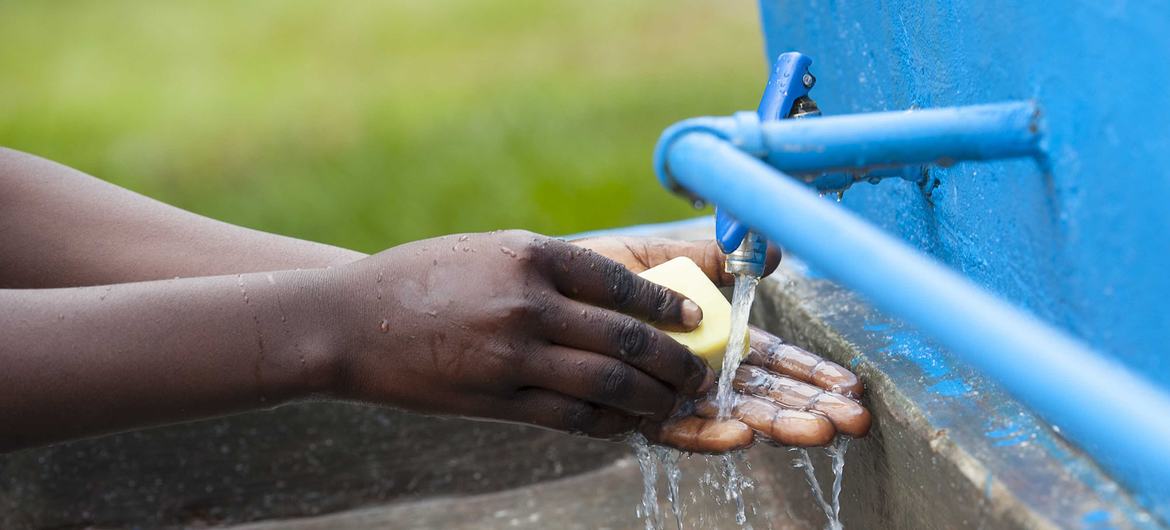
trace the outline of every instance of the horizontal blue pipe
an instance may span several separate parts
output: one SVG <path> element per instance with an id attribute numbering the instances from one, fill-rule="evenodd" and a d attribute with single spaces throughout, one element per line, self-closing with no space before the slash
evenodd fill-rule
<path id="1" fill-rule="evenodd" d="M 754 112 L 741 112 L 729 117 L 703 117 L 683 121 L 665 130 L 656 149 L 655 158 L 660 180 L 669 189 L 685 193 L 685 187 L 678 186 L 665 155 L 674 139 L 693 132 L 704 131 L 724 139 L 744 151 L 765 158 L 773 166 L 788 173 L 802 176 L 837 171 L 862 172 L 867 168 L 930 163 L 946 164 L 967 160 L 982 160 L 1039 156 L 1042 135 L 1038 107 L 1030 101 L 947 108 L 859 114 L 761 122 Z"/>
<path id="2" fill-rule="evenodd" d="M 1092 350 L 1026 312 L 987 293 L 972 282 L 842 208 L 820 198 L 814 191 L 709 131 L 676 136 L 664 158 L 678 184 L 696 196 L 717 205 L 832 278 L 872 301 L 877 307 L 916 326 L 995 381 L 1090 454 L 1165 518 L 1170 517 L 1170 396 L 1119 363 Z"/>
<path id="3" fill-rule="evenodd" d="M 940 162 L 946 165 L 962 160 L 985 160 L 1032 156 L 1038 153 L 1038 144 L 1041 137 L 1038 110 L 1032 102 L 998 104 L 820 117 L 813 119 L 766 122 L 760 125 L 769 163 L 789 173 L 801 173 L 883 166 Z"/>

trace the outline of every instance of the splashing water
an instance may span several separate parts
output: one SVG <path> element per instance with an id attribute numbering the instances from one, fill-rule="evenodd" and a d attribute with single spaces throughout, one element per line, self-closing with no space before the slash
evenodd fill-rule
<path id="1" fill-rule="evenodd" d="M 831 507 L 825 500 L 818 480 L 816 476 L 814 467 L 807 449 L 803 448 L 794 448 L 793 450 L 797 455 L 793 462 L 793 466 L 804 471 L 805 477 L 813 492 L 815 499 L 822 510 L 830 521 L 828 528 L 836 530 L 832 524 L 832 511 Z"/>
<path id="2" fill-rule="evenodd" d="M 832 521 L 836 521 L 836 528 L 843 528 L 840 522 L 840 496 L 843 480 L 843 474 L 844 458 L 849 444 L 850 438 L 845 436 L 838 436 L 832 445 L 826 448 L 826 451 L 830 456 L 832 460 L 832 469 L 834 473 L 834 479 L 832 489 L 832 497 L 831 504 L 833 511 L 833 516 Z"/>
<path id="3" fill-rule="evenodd" d="M 734 405 L 734 394 L 732 382 L 736 371 L 743 358 L 747 346 L 748 320 L 755 293 L 759 279 L 749 275 L 736 275 L 731 309 L 730 324 L 730 334 L 725 352 L 720 374 L 716 398 L 716 404 L 718 408 L 718 418 L 723 419 L 728 418 Z"/>
<path id="4" fill-rule="evenodd" d="M 643 494 L 640 505 L 636 509 L 637 516 L 644 519 L 646 530 L 658 530 L 662 528 L 661 521 L 661 513 L 657 498 L 657 467 L 654 455 L 645 437 L 640 434 L 635 434 L 630 438 L 630 442 L 633 447 L 643 479 Z"/>
<path id="5" fill-rule="evenodd" d="M 655 446 L 654 451 L 665 475 L 667 486 L 667 497 L 678 529 L 683 530 L 683 509 L 682 500 L 679 496 L 679 486 L 681 475 L 681 470 L 679 466 L 679 460 L 682 452 L 661 446 Z"/>
<path id="6" fill-rule="evenodd" d="M 659 466 L 666 483 L 666 493 L 677 530 L 684 530 L 685 507 L 680 485 L 682 476 L 680 464 L 682 452 L 664 446 L 651 446 L 642 435 L 634 435 L 630 439 L 643 479 L 643 495 L 636 509 L 637 516 L 643 520 L 645 530 L 662 530 L 666 527 L 658 499 Z M 712 496 L 718 506 L 735 506 L 735 521 L 742 529 L 753 530 L 747 519 L 749 505 L 754 515 L 758 507 L 755 502 L 748 503 L 746 491 L 755 487 L 755 483 L 739 469 L 750 469 L 744 451 L 716 456 L 701 456 L 707 461 L 707 471 L 699 478 L 696 490 L 699 495 Z M 704 528 L 704 514 L 699 512 L 698 527 Z M 699 502 L 695 491 L 691 491 L 691 504 Z"/>
<path id="7" fill-rule="evenodd" d="M 747 525 L 746 504 L 744 494 L 745 490 L 752 487 L 752 483 L 740 472 L 736 464 L 735 457 L 743 453 L 738 452 L 734 454 L 726 454 L 721 457 L 724 475 L 726 481 L 724 491 L 726 500 L 733 502 L 736 508 L 735 520 L 740 526 L 751 530 L 751 526 Z"/>
<path id="8" fill-rule="evenodd" d="M 847 450 L 850 438 L 843 436 L 838 436 L 831 445 L 825 448 L 826 453 L 831 457 L 834 476 L 831 493 L 831 499 L 826 501 L 822 489 L 816 476 L 814 467 L 807 449 L 803 448 L 797 448 L 791 449 L 798 455 L 793 463 L 794 467 L 802 469 L 815 498 L 827 518 L 826 530 L 844 530 L 839 516 L 840 508 L 840 493 L 842 489 L 844 457 Z"/>

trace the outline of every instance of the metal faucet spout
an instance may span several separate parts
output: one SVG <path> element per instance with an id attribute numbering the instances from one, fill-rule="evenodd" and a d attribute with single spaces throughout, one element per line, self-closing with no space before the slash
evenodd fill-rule
<path id="1" fill-rule="evenodd" d="M 739 246 L 733 251 L 727 254 L 724 268 L 727 273 L 739 276 L 749 275 L 758 278 L 763 276 L 767 251 L 767 239 L 756 231 L 748 231 Z"/>

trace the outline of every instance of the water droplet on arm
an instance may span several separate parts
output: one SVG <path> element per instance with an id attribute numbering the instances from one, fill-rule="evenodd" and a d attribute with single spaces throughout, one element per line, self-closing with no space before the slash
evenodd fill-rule
<path id="1" fill-rule="evenodd" d="M 384 319 L 380 321 L 379 327 L 379 331 L 382 333 L 388 333 L 388 332 L 390 328 L 390 324 L 388 320 Z"/>
<path id="2" fill-rule="evenodd" d="M 513 250 L 505 246 L 500 246 L 499 248 L 502 253 L 512 258 L 517 258 L 517 253 Z"/>

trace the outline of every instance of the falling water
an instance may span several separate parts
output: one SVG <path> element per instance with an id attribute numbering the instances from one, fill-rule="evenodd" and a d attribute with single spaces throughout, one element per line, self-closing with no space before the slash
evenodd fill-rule
<path id="1" fill-rule="evenodd" d="M 833 516 L 829 524 L 835 524 L 837 529 L 843 528 L 840 522 L 840 493 L 842 488 L 844 459 L 849 444 L 850 438 L 846 436 L 838 436 L 832 445 L 826 448 L 826 451 L 830 456 L 832 460 L 832 469 L 834 473 L 834 479 L 832 489 L 832 493 L 831 506 L 833 510 Z"/>
<path id="2" fill-rule="evenodd" d="M 657 497 L 657 468 L 655 458 L 645 437 L 640 434 L 635 434 L 630 438 L 643 478 L 643 495 L 640 504 L 637 508 L 636 512 L 639 517 L 644 519 L 646 530 L 658 530 L 662 529 L 661 520 L 661 514 Z"/>
<path id="3" fill-rule="evenodd" d="M 655 446 L 654 451 L 665 475 L 667 486 L 667 497 L 678 529 L 683 530 L 683 509 L 682 500 L 679 495 L 679 486 L 681 475 L 681 470 L 679 466 L 679 462 L 682 452 L 662 446 Z"/>
<path id="4" fill-rule="evenodd" d="M 755 289 L 759 281 L 757 277 L 746 275 L 736 275 L 731 307 L 730 324 L 730 334 L 723 361 L 719 379 L 716 401 L 720 418 L 729 418 L 734 402 L 734 395 L 732 383 L 736 370 L 743 358 L 747 346 L 748 320 L 755 293 Z"/>
<path id="5" fill-rule="evenodd" d="M 834 476 L 830 500 L 825 499 L 823 491 L 815 474 L 815 469 L 806 448 L 793 448 L 797 456 L 793 463 L 794 467 L 802 469 L 809 484 L 815 499 L 827 518 L 826 530 L 844 530 L 839 516 L 840 508 L 840 494 L 842 486 L 843 475 L 844 457 L 847 450 L 850 438 L 843 436 L 838 436 L 831 445 L 825 448 L 826 454 L 831 457 Z"/>
<path id="6" fill-rule="evenodd" d="M 745 490 L 751 487 L 751 482 L 739 471 L 735 459 L 735 454 L 725 454 L 720 457 L 722 462 L 724 477 L 726 481 L 724 491 L 726 499 L 734 504 L 736 511 L 735 521 L 743 528 L 747 522 L 746 513 Z M 747 524 L 746 529 L 751 530 L 751 526 Z"/>

